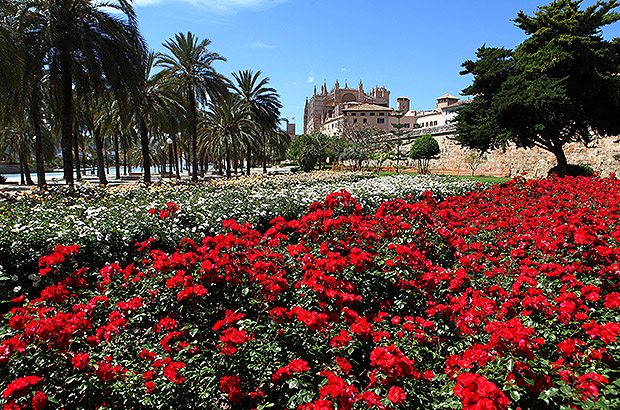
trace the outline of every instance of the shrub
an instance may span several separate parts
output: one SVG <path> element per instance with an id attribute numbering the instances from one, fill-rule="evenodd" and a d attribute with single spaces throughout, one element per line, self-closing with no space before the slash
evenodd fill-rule
<path id="1" fill-rule="evenodd" d="M 595 172 L 591 166 L 583 164 L 567 164 L 567 176 L 571 176 L 575 177 L 579 176 L 586 177 L 592 177 Z M 557 165 L 548 170 L 548 175 L 559 175 L 559 168 Z"/>
<path id="2" fill-rule="evenodd" d="M 430 160 L 437 158 L 440 152 L 439 144 L 437 142 L 431 135 L 424 135 L 415 139 L 410 149 L 409 157 L 418 161 L 418 171 L 423 174 L 427 174 Z"/>
<path id="3" fill-rule="evenodd" d="M 0 322 L 0 392 L 6 409 L 47 403 L 48 408 L 136 408 L 241 409 L 256 408 L 337 409 L 380 408 L 492 408 L 496 409 L 619 408 L 620 326 L 616 318 L 620 303 L 618 264 L 620 244 L 620 182 L 615 179 L 517 180 L 500 187 L 439 201 L 428 191 L 422 198 L 384 202 L 375 213 L 368 213 L 346 192 L 332 193 L 297 220 L 273 219 L 271 228 L 263 234 L 232 220 L 223 221 L 223 233 L 199 241 L 181 240 L 176 251 L 160 252 L 155 239 L 138 244 L 143 254 L 131 264 L 108 263 L 98 269 L 84 269 L 74 261 L 82 249 L 62 245 L 41 260 L 42 273 L 66 278 L 42 291 L 38 299 L 14 298 L 14 307 Z M 168 203 L 148 215 L 165 219 L 177 209 Z"/>
<path id="4" fill-rule="evenodd" d="M 0 184 L 5 184 L 7 182 L 7 178 L 4 176 L 0 175 Z"/>

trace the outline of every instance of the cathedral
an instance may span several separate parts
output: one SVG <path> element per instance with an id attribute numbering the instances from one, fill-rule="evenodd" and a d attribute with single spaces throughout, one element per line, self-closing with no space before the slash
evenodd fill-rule
<path id="1" fill-rule="evenodd" d="M 345 83 L 345 87 L 341 89 L 337 80 L 332 90 L 328 92 L 326 84 L 322 86 L 320 93 L 318 94 L 315 86 L 313 95 L 310 100 L 306 99 L 304 114 L 304 133 L 308 134 L 321 131 L 325 123 L 332 119 L 340 117 L 345 114 L 345 111 L 356 108 L 361 108 L 368 109 L 384 116 L 389 116 L 389 113 L 394 110 L 389 108 L 390 92 L 383 87 L 374 87 L 368 94 L 364 92 L 363 85 L 361 80 L 357 89 L 351 88 Z"/>

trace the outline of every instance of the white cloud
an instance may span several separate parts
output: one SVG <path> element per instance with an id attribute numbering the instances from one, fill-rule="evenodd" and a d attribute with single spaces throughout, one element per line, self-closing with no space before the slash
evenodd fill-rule
<path id="1" fill-rule="evenodd" d="M 314 72 L 312 71 L 310 71 L 309 74 L 307 81 L 309 83 L 310 83 L 314 82 L 315 78 L 314 76 Z"/>
<path id="2" fill-rule="evenodd" d="M 274 46 L 261 42 L 255 42 L 250 44 L 249 43 L 249 47 L 254 48 L 273 48 Z"/>
<path id="3" fill-rule="evenodd" d="M 175 0 L 178 1 L 183 1 L 191 3 L 195 5 L 205 7 L 213 11 L 226 14 L 236 13 L 237 12 L 244 9 L 265 9 L 273 7 L 290 0 Z M 170 0 L 135 0 L 134 3 L 137 6 L 148 6 L 172 1 Z"/>

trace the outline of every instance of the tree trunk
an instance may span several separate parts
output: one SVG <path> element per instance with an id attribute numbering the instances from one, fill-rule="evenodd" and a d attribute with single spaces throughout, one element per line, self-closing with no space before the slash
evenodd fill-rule
<path id="1" fill-rule="evenodd" d="M 61 60 L 60 65 L 61 77 L 60 81 L 61 85 L 61 111 L 60 115 L 61 129 L 61 148 L 63 159 L 63 171 L 66 184 L 70 186 L 74 185 L 73 170 L 73 156 L 72 151 L 73 129 L 73 114 L 72 85 L 72 66 L 70 51 L 62 49 L 67 46 L 65 44 L 63 48 L 61 45 Z"/>
<path id="2" fill-rule="evenodd" d="M 249 146 L 248 145 L 247 152 L 247 156 L 246 160 L 247 162 L 246 166 L 247 170 L 247 175 L 249 176 L 251 173 L 251 150 Z"/>
<path id="3" fill-rule="evenodd" d="M 86 157 L 85 149 L 82 149 L 82 162 L 83 174 L 86 175 L 87 168 L 87 164 Z"/>
<path id="4" fill-rule="evenodd" d="M 176 134 L 172 136 L 173 143 L 174 159 L 176 171 L 176 178 L 180 180 L 180 170 L 179 157 L 177 147 Z"/>
<path id="5" fill-rule="evenodd" d="M 37 184 L 39 188 L 43 188 L 46 184 L 44 163 L 42 149 L 41 121 L 40 114 L 40 106 L 38 100 L 38 95 L 35 90 L 31 100 L 31 116 L 34 130 L 35 148 L 36 167 L 37 173 Z"/>
<path id="6" fill-rule="evenodd" d="M 144 177 L 143 179 L 146 184 L 151 184 L 151 177 L 150 166 L 151 168 L 150 160 L 149 147 L 148 130 L 145 117 L 141 116 L 139 120 L 140 130 L 141 143 L 143 162 Z"/>
<path id="7" fill-rule="evenodd" d="M 231 163 L 229 150 L 227 147 L 226 152 L 226 177 L 229 178 L 231 177 Z"/>
<path id="8" fill-rule="evenodd" d="M 76 180 L 80 181 L 81 179 L 82 181 L 82 176 L 80 170 L 79 148 L 78 139 L 78 134 L 77 130 L 74 130 L 73 144 L 74 156 L 75 160 Z"/>
<path id="9" fill-rule="evenodd" d="M 196 117 L 197 117 L 195 96 L 192 88 L 189 86 L 187 91 L 189 103 L 190 124 L 191 130 L 191 139 L 192 161 L 192 176 L 191 180 L 195 183 L 198 179 L 197 156 L 197 130 Z"/>
<path id="10" fill-rule="evenodd" d="M 558 171 L 558 176 L 566 176 L 568 172 L 568 165 L 566 157 L 562 146 L 553 145 L 552 151 L 555 156 L 557 161 Z"/>
<path id="11" fill-rule="evenodd" d="M 105 171 L 106 175 L 109 174 L 109 161 L 108 154 L 107 150 L 104 149 L 104 153 L 105 167 Z M 103 140 L 102 138 L 102 142 L 103 144 Z"/>
<path id="12" fill-rule="evenodd" d="M 29 168 L 27 155 L 27 151 L 25 146 L 19 148 L 19 156 L 20 166 L 23 170 L 23 174 L 25 177 L 25 183 L 28 185 L 34 185 L 33 181 L 32 181 Z M 24 182 L 23 177 L 22 179 L 22 185 Z"/>
<path id="13" fill-rule="evenodd" d="M 106 178 L 105 161 L 103 154 L 103 140 L 101 136 L 101 125 L 98 125 L 95 129 L 94 134 L 96 146 L 97 162 L 98 169 L 99 173 L 99 183 L 102 185 L 107 185 L 108 182 Z"/>
<path id="14" fill-rule="evenodd" d="M 120 180 L 120 166 L 119 137 L 119 131 L 115 129 L 114 136 L 114 142 L 115 160 L 116 180 Z"/>
<path id="15" fill-rule="evenodd" d="M 21 185 L 25 185 L 24 173 L 24 169 L 23 164 L 21 158 L 21 150 L 19 150 L 18 155 L 18 160 L 20 171 L 20 183 Z"/>

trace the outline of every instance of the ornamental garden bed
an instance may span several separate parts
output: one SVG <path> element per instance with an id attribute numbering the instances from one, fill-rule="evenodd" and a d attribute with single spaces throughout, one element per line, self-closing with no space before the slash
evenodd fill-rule
<path id="1" fill-rule="evenodd" d="M 60 245 L 40 260 L 40 274 L 55 281 L 36 298 L 16 297 L 0 326 L 0 391 L 6 408 L 189 408 L 262 409 L 465 408 L 494 409 L 619 408 L 619 317 L 620 183 L 615 178 L 519 180 L 489 189 L 441 199 L 426 191 L 422 198 L 398 199 L 382 203 L 375 212 L 368 212 L 347 192 L 334 192 L 296 219 L 274 218 L 263 233 L 231 219 L 222 221 L 222 231 L 197 241 L 188 238 L 177 241 L 175 251 L 162 250 L 163 238 L 152 238 L 137 244 L 138 257 L 131 263 L 107 262 L 96 268 L 80 262 L 81 246 Z M 144 216 L 171 228 L 180 222 L 183 208 L 171 202 L 145 210 Z"/>

